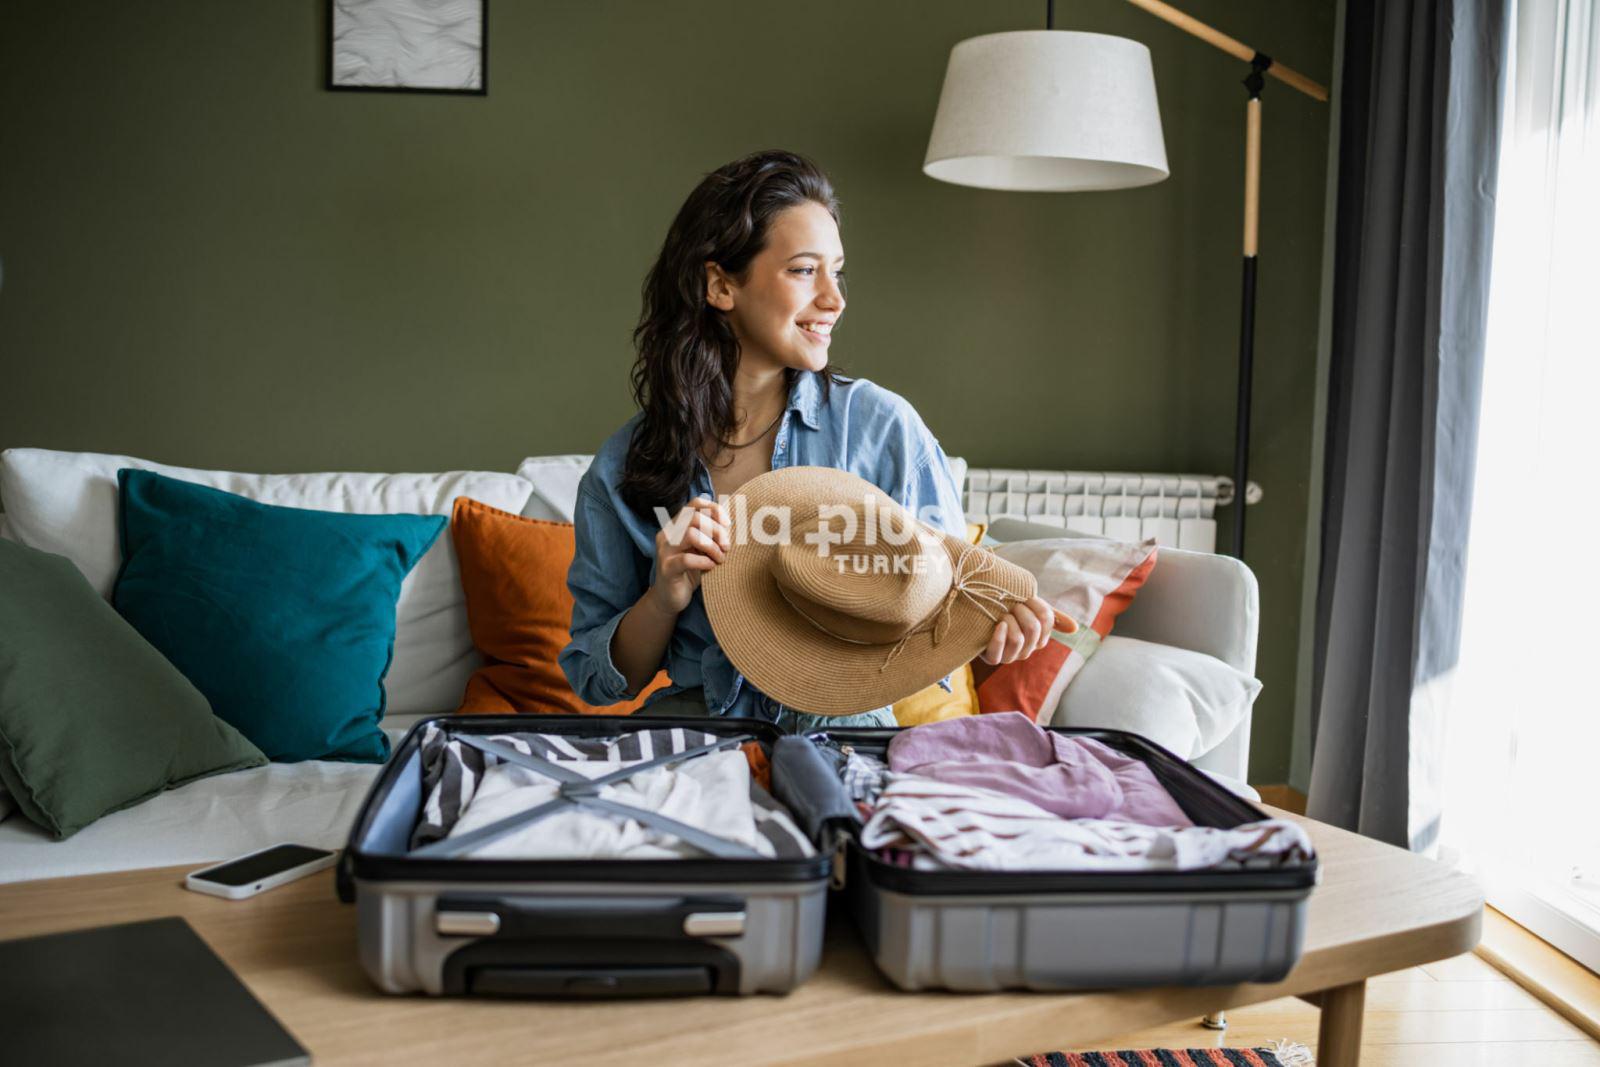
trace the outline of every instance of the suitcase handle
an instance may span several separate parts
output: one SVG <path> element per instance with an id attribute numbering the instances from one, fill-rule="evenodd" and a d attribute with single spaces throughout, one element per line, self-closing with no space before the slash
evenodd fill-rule
<path id="1" fill-rule="evenodd" d="M 435 929 L 441 936 L 618 940 L 623 939 L 670 940 L 741 937 L 747 924 L 744 900 L 727 896 L 648 896 L 605 898 L 565 898 L 497 895 L 491 896 L 443 896 L 436 903 Z"/>

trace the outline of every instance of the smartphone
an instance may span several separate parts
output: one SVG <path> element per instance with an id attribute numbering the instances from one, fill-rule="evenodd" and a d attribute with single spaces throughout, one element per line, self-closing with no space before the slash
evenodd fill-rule
<path id="1" fill-rule="evenodd" d="M 332 866 L 337 860 L 337 852 L 298 845 L 277 845 L 192 872 L 185 879 L 185 888 L 229 899 L 244 899 Z"/>

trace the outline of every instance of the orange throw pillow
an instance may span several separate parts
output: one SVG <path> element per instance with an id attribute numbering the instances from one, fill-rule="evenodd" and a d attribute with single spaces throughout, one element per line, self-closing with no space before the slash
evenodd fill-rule
<path id="1" fill-rule="evenodd" d="M 648 694 L 670 682 L 665 672 L 658 674 L 632 701 L 604 708 L 586 704 L 573 692 L 556 657 L 569 642 L 573 600 L 565 580 L 575 552 L 575 536 L 572 524 L 527 518 L 460 496 L 453 507 L 450 530 L 457 553 L 473 643 L 488 662 L 470 677 L 459 712 L 495 714 L 519 712 L 566 714 L 630 714 L 641 706 Z"/>

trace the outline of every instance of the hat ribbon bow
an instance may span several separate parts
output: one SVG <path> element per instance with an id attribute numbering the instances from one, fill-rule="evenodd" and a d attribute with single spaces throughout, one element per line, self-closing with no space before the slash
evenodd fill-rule
<path id="1" fill-rule="evenodd" d="M 965 598 L 993 622 L 1009 612 L 1009 602 L 1022 600 L 1003 586 L 980 578 L 981 574 L 992 567 L 992 558 L 989 552 L 973 548 L 963 552 L 958 562 L 951 586 L 941 603 L 924 621 L 906 633 L 891 647 L 879 669 L 884 671 L 912 637 L 931 630 L 933 646 L 938 646 L 948 630 L 952 609 L 959 598 Z M 779 584 L 778 591 L 796 612 L 819 630 L 833 638 L 850 644 L 869 645 L 877 643 L 858 640 L 836 633 L 806 613 Z"/>

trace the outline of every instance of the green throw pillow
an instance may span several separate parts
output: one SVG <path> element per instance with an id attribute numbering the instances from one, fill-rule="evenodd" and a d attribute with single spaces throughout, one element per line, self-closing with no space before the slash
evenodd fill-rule
<path id="1" fill-rule="evenodd" d="M 216 716 L 200 692 L 105 602 L 69 560 L 0 538 L 0 781 L 26 816 L 58 838 L 65 838 L 107 813 L 138 803 L 162 790 L 214 774 L 266 764 L 264 753 Z"/>

